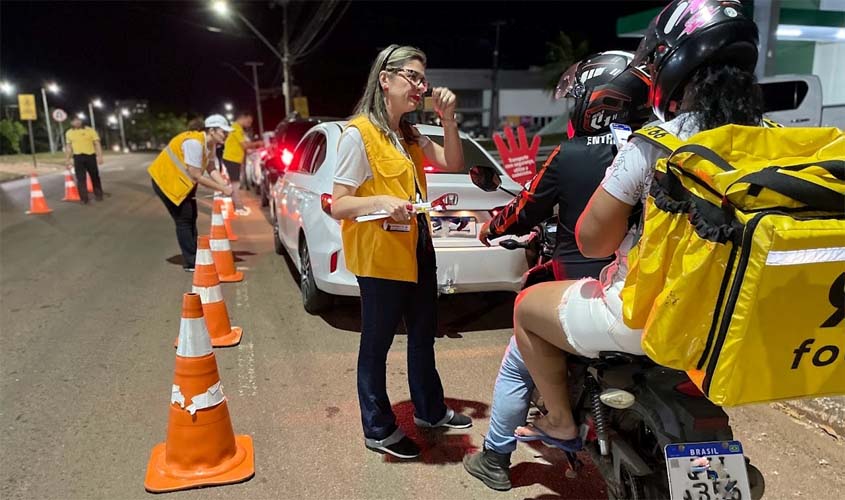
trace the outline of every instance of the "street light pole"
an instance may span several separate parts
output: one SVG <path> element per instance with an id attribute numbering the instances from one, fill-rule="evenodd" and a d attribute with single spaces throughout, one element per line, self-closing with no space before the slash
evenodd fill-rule
<path id="1" fill-rule="evenodd" d="M 258 81 L 257 67 L 264 64 L 260 62 L 246 62 L 245 65 L 252 67 L 253 81 L 253 85 L 255 94 L 259 131 L 262 138 L 263 138 L 264 131 L 263 122 L 262 110 L 260 96 L 260 91 Z"/>
<path id="2" fill-rule="evenodd" d="M 50 152 L 55 154 L 56 150 L 51 128 L 49 111 L 46 94 L 46 90 L 42 87 L 41 89 L 42 99 L 44 109 L 44 113 L 47 130 Z"/>
<path id="3" fill-rule="evenodd" d="M 118 112 L 119 129 L 120 131 L 122 150 L 125 153 L 127 150 L 124 127 L 123 117 L 126 110 L 124 109 Z"/>
<path id="4" fill-rule="evenodd" d="M 290 114 L 291 106 L 290 63 L 290 56 L 288 44 L 288 10 L 288 2 L 284 1 L 282 4 L 283 14 L 283 40 L 282 38 L 283 52 L 282 62 L 283 68 L 283 89 L 285 108 L 285 118 Z"/>
<path id="5" fill-rule="evenodd" d="M 89 102 L 88 104 L 90 121 L 91 123 L 91 127 L 95 132 L 96 130 L 95 118 L 94 114 L 93 107 L 93 102 Z"/>
<path id="6" fill-rule="evenodd" d="M 496 29 L 495 42 L 493 55 L 492 85 L 489 130 L 489 135 L 491 138 L 498 128 L 499 116 L 499 84 L 498 80 L 499 66 L 499 52 L 500 28 L 506 23 L 503 21 L 498 21 L 493 23 Z"/>

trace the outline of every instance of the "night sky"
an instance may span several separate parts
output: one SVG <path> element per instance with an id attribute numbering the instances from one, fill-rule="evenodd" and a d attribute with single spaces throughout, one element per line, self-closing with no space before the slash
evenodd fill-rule
<path id="1" fill-rule="evenodd" d="M 153 110 L 197 114 L 221 111 L 223 102 L 254 108 L 252 88 L 224 63 L 238 67 L 245 76 L 251 76 L 242 62 L 252 60 L 265 62 L 259 73 L 261 87 L 281 87 L 281 69 L 277 58 L 239 21 L 220 19 L 205 1 L 136 2 L 53 2 L 1 0 L 0 5 L 0 78 L 12 81 L 20 92 L 37 93 L 42 81 L 56 80 L 63 88 L 62 95 L 49 100 L 73 113 L 84 109 L 89 98 L 100 97 L 111 107 L 116 99 L 148 99 Z M 575 40 L 588 40 L 591 51 L 635 48 L 636 40 L 615 38 L 615 25 L 617 17 L 665 4 L 659 1 L 503 1 L 424 2 L 408 1 L 373 2 L 352 1 L 330 35 L 305 61 L 294 67 L 294 81 L 308 97 L 312 115 L 348 116 L 361 91 L 370 64 L 379 49 L 393 42 L 415 45 L 427 52 L 430 68 L 482 68 L 491 66 L 495 20 L 508 21 L 501 34 L 500 64 L 503 69 L 521 69 L 545 63 L 546 44 L 562 29 Z M 247 17 L 274 44 L 282 37 L 282 8 L 267 0 L 229 3 Z M 290 25 L 295 38 L 318 5 L 314 2 L 292 3 Z M 264 101 L 265 123 L 271 128 L 281 116 L 282 99 Z M 223 32 L 211 32 L 208 27 L 218 28 Z"/>

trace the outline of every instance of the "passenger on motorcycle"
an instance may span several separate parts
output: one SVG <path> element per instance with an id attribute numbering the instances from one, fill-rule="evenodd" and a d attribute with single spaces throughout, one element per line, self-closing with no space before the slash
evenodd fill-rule
<path id="1" fill-rule="evenodd" d="M 603 351 L 622 351 L 634 354 L 643 354 L 640 344 L 641 331 L 628 328 L 622 320 L 622 304 L 619 295 L 628 271 L 627 255 L 640 234 L 639 224 L 629 225 L 629 219 L 635 206 L 646 201 L 656 160 L 667 155 L 666 151 L 634 136 L 631 141 L 620 150 L 578 221 L 575 232 L 579 249 L 587 256 L 602 256 L 615 251 L 616 260 L 603 270 L 599 279 L 545 283 L 526 290 L 518 297 L 514 315 L 516 340 L 530 373 L 543 397 L 549 413 L 543 418 L 516 430 L 518 440 L 539 440 L 567 450 L 575 450 L 581 447 L 578 429 L 572 415 L 568 396 L 566 359 L 561 350 L 577 355 L 595 358 Z M 728 124 L 760 125 L 762 117 L 762 98 L 753 73 L 757 58 L 758 29 L 753 21 L 743 15 L 739 1 L 705 0 L 694 2 L 674 0 L 654 19 L 637 51 L 632 67 L 645 65 L 652 79 L 650 95 L 653 110 L 666 130 L 684 140 L 698 132 Z"/>
<path id="2" fill-rule="evenodd" d="M 624 124 L 637 128 L 652 115 L 647 102 L 650 81 L 643 72 L 626 70 L 633 57 L 629 52 L 609 51 L 592 55 L 572 65 L 562 76 L 554 97 L 570 100 L 570 130 L 575 134 L 551 153 L 540 171 L 526 189 L 480 230 L 479 239 L 489 247 L 489 239 L 511 234 L 524 235 L 536 225 L 553 215 L 554 206 L 558 207 L 558 225 L 554 258 L 555 279 L 597 278 L 601 269 L 611 261 L 612 251 L 602 258 L 586 258 L 577 248 L 574 229 L 579 216 L 618 150 L 609 128 L 611 123 Z M 507 490 L 511 487 L 509 475 L 510 456 L 516 447 L 515 428 L 525 423 L 534 384 L 512 337 L 503 359 L 494 389 L 490 428 L 485 438 L 483 452 L 463 457 L 465 469 L 492 489 Z"/>

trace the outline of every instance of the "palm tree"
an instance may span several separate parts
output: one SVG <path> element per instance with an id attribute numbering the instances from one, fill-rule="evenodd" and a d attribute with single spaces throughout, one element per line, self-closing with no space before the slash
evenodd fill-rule
<path id="1" fill-rule="evenodd" d="M 546 57 L 547 63 L 543 66 L 543 71 L 546 82 L 545 89 L 551 92 L 553 92 L 562 74 L 575 62 L 588 55 L 588 45 L 587 41 L 582 41 L 576 46 L 568 35 L 564 32 L 560 32 L 555 40 L 546 43 L 548 51 Z"/>

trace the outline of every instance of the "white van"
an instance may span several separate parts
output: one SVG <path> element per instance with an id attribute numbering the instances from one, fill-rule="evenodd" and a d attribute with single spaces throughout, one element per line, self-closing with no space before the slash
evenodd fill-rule
<path id="1" fill-rule="evenodd" d="M 823 101 L 822 85 L 818 76 L 814 75 L 796 75 L 781 75 L 762 78 L 759 83 L 762 89 L 765 105 L 765 113 L 767 117 L 788 127 L 834 126 L 841 129 L 845 127 L 845 104 L 824 106 Z"/>

